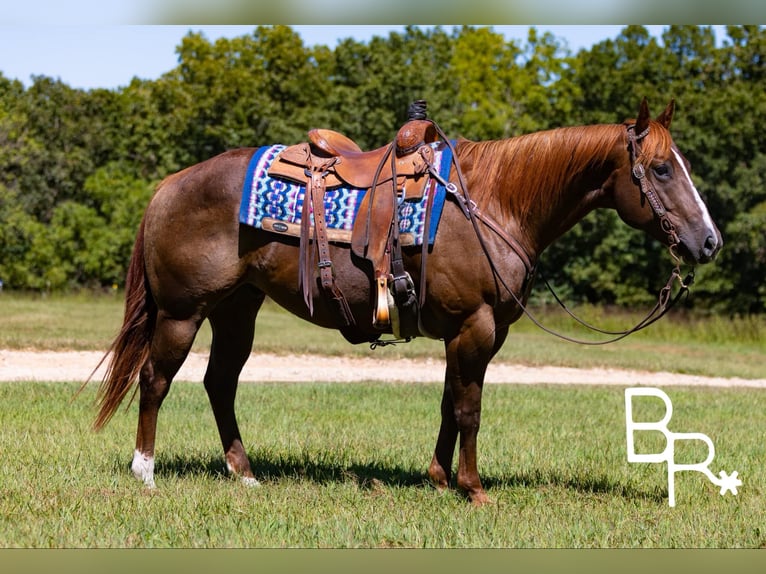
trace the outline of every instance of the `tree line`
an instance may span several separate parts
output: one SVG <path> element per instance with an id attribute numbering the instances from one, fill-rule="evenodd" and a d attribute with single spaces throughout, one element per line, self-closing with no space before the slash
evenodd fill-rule
<path id="1" fill-rule="evenodd" d="M 29 87 L 0 75 L 0 278 L 8 289 L 47 291 L 122 285 L 138 223 L 157 182 L 166 175 L 231 148 L 303 141 L 312 126 L 341 130 L 369 150 L 389 142 L 405 118 L 409 102 L 426 98 L 430 115 L 452 138 L 497 139 L 560 126 L 622 121 L 634 116 L 643 95 L 657 112 L 673 97 L 678 105 L 671 132 L 694 169 L 693 178 L 723 234 L 725 245 L 716 263 L 700 268 L 689 306 L 719 312 L 742 314 L 766 312 L 766 96 L 766 30 L 761 26 L 727 26 L 726 38 L 716 38 L 711 27 L 672 25 L 657 39 L 642 26 L 627 26 L 615 37 L 573 54 L 559 38 L 530 26 L 526 42 L 514 42 L 486 27 L 410 28 L 365 42 L 346 39 L 333 48 L 306 45 L 289 26 L 257 26 L 249 35 L 213 41 L 191 30 L 176 48 L 178 66 L 155 80 L 137 79 L 119 89 L 78 90 L 47 76 L 34 76 Z M 541 256 L 546 278 L 569 300 L 640 307 L 654 300 L 670 269 L 667 249 L 621 223 L 612 211 L 593 212 Z"/>

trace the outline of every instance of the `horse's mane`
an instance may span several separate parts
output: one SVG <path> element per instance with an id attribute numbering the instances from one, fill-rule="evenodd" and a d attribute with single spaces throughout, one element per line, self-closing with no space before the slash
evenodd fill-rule
<path id="1" fill-rule="evenodd" d="M 457 145 L 457 153 L 465 170 L 471 172 L 470 195 L 479 205 L 493 204 L 493 209 L 500 209 L 504 215 L 526 219 L 536 206 L 556 203 L 572 181 L 587 171 L 604 165 L 617 142 L 624 146 L 627 160 L 627 125 L 635 122 L 631 121 L 624 124 L 605 124 L 558 128 L 501 140 L 475 142 L 461 139 Z M 652 120 L 649 134 L 642 142 L 642 155 L 638 160 L 646 166 L 658 155 L 666 157 L 670 152 L 671 141 L 669 131 Z"/>

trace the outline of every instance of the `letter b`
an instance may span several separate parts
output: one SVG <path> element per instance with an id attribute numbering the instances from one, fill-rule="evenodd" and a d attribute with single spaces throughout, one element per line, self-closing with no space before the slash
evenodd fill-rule
<path id="1" fill-rule="evenodd" d="M 625 389 L 625 396 L 627 441 L 627 452 L 628 462 L 645 463 L 657 463 L 671 460 L 673 455 L 673 439 L 667 426 L 672 416 L 673 407 L 669 398 L 661 389 L 637 387 Z M 657 422 L 634 422 L 633 417 L 633 404 L 632 400 L 634 396 L 653 396 L 661 399 L 665 404 L 665 416 Z M 666 443 L 665 449 L 660 453 L 639 454 L 635 452 L 634 431 L 660 431 L 664 435 Z"/>

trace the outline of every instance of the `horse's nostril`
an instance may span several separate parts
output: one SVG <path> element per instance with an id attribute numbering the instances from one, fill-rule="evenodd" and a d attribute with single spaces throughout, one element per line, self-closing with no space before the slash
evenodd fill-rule
<path id="1" fill-rule="evenodd" d="M 709 235 L 705 240 L 702 250 L 702 254 L 707 257 L 710 257 L 715 254 L 718 246 L 718 242 L 715 236 Z"/>

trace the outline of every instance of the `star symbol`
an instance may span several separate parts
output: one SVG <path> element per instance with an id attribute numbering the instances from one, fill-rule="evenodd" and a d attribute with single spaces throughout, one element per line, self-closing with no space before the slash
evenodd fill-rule
<path id="1" fill-rule="evenodd" d="M 731 491 L 733 495 L 737 495 L 737 487 L 742 485 L 742 481 L 738 479 L 738 472 L 734 471 L 730 476 L 724 471 L 720 471 L 719 475 L 720 479 L 719 485 L 721 486 L 720 494 L 723 496 L 727 491 L 727 489 Z"/>

